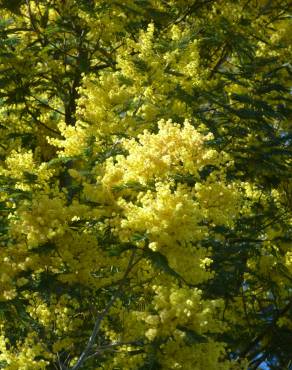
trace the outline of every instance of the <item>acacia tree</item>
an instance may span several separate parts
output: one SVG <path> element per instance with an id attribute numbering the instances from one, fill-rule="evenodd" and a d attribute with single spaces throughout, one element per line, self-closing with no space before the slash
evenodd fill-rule
<path id="1" fill-rule="evenodd" d="M 291 73 L 289 32 L 291 28 L 291 8 L 288 1 L 250 0 L 139 1 L 63 0 L 1 0 L 0 43 L 1 219 L 1 281 L 0 300 L 1 322 L 0 367 L 4 369 L 247 369 L 258 369 L 263 362 L 272 369 L 291 368 L 292 306 L 291 196 Z"/>

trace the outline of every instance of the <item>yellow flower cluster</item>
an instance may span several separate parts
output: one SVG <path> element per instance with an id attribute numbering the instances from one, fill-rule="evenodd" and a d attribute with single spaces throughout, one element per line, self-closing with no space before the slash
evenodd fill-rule
<path id="1" fill-rule="evenodd" d="M 0 168 L 0 174 L 5 176 L 9 176 L 16 181 L 15 188 L 26 191 L 38 189 L 40 188 L 49 189 L 48 184 L 49 179 L 54 175 L 54 170 L 45 163 L 38 164 L 36 160 L 34 159 L 32 151 L 17 150 L 12 150 L 10 154 L 6 159 L 3 168 Z M 30 177 L 33 179 L 30 182 Z"/>
<path id="2" fill-rule="evenodd" d="M 27 311 L 31 317 L 45 327 L 48 333 L 47 335 L 51 336 L 53 329 L 56 336 L 61 336 L 68 332 L 74 330 L 74 327 L 78 327 L 82 322 L 81 318 L 77 319 L 73 318 L 75 314 L 75 310 L 79 308 L 79 304 L 77 300 L 65 294 L 58 297 L 54 296 L 50 297 L 50 304 L 48 304 L 42 299 L 38 293 L 31 294 L 27 290 L 23 295 L 29 300 L 29 304 L 27 308 Z"/>
<path id="3" fill-rule="evenodd" d="M 152 286 L 156 295 L 153 300 L 153 306 L 157 314 L 153 315 L 145 314 L 143 319 L 149 328 L 146 333 L 146 337 L 151 341 L 158 335 L 168 336 L 175 332 L 179 327 L 183 327 L 193 331 L 200 335 L 209 331 L 216 332 L 223 330 L 224 326 L 218 319 L 218 314 L 222 307 L 222 301 L 218 300 L 210 301 L 206 301 L 202 300 L 202 292 L 194 288 L 178 288 L 176 285 L 170 286 Z"/>
<path id="4" fill-rule="evenodd" d="M 5 369 L 10 370 L 45 370 L 49 364 L 52 357 L 48 352 L 43 344 L 42 344 L 34 333 L 27 336 L 24 342 L 19 342 L 14 346 L 10 345 L 9 341 L 2 335 L 0 337 L 0 361 L 4 361 L 6 364 Z"/>
<path id="5" fill-rule="evenodd" d="M 211 340 L 206 343 L 196 343 L 195 347 L 186 345 L 186 339 L 182 332 L 178 332 L 173 335 L 174 339 L 169 340 L 166 344 L 162 346 L 163 355 L 159 355 L 160 362 L 164 369 L 170 369 L 193 370 L 195 365 L 196 370 L 224 370 L 235 369 L 235 367 L 231 367 L 230 362 L 225 360 L 224 361 L 225 351 L 224 343 L 215 342 Z"/>
<path id="6" fill-rule="evenodd" d="M 111 278 L 110 277 L 108 282 L 106 278 L 111 275 L 110 274 L 111 265 L 118 262 L 113 258 L 109 258 L 107 255 L 98 244 L 94 234 L 85 232 L 81 234 L 77 232 L 70 231 L 65 234 L 56 240 L 56 248 L 58 252 L 58 256 L 55 257 L 54 264 L 60 271 L 65 270 L 59 277 L 60 281 L 72 284 L 77 283 L 81 283 L 88 287 L 97 288 L 110 282 Z"/>
<path id="7" fill-rule="evenodd" d="M 129 152 L 129 156 L 117 156 L 115 165 L 110 158 L 107 164 L 106 173 L 103 179 L 103 183 L 107 186 L 112 186 L 124 182 L 129 182 L 134 181 L 143 184 L 157 179 L 164 180 L 172 174 L 185 174 L 198 175 L 198 171 L 208 164 L 216 165 L 223 161 L 223 156 L 216 152 L 215 150 L 204 147 L 204 143 L 212 138 L 211 133 L 205 136 L 199 133 L 190 123 L 186 121 L 183 126 L 167 121 L 158 121 L 158 134 L 153 134 L 147 131 L 138 136 L 138 141 L 134 139 L 126 140 L 122 142 L 124 148 Z"/>
<path id="8" fill-rule="evenodd" d="M 201 179 L 200 172 L 205 166 L 211 165 L 221 168 L 230 164 L 227 155 L 209 148 L 204 144 L 213 136 L 200 134 L 188 121 L 182 127 L 169 121 L 159 121 L 157 134 L 146 131 L 136 139 L 124 140 L 122 144 L 129 154 L 124 156 L 118 155 L 115 160 L 108 159 L 101 182 L 105 190 L 111 192 L 116 201 L 117 208 L 110 223 L 115 234 L 124 242 L 130 242 L 135 234 L 145 234 L 149 241 L 148 247 L 154 251 L 158 251 L 167 257 L 169 265 L 190 283 L 196 283 L 208 279 L 211 275 L 207 270 L 212 261 L 209 257 L 209 251 L 193 245 L 208 235 L 207 224 L 218 225 L 224 224 L 232 226 L 234 220 L 239 211 L 240 197 L 237 184 L 228 184 L 219 170 L 214 171 L 205 179 Z M 195 185 L 188 185 L 180 183 L 175 179 L 183 179 L 186 176 L 193 176 Z M 131 188 L 132 183 L 141 184 L 136 190 Z M 123 190 L 123 186 L 128 186 L 130 190 Z"/>
<path id="9" fill-rule="evenodd" d="M 200 239 L 204 234 L 204 227 L 197 226 L 203 219 L 197 204 L 193 199 L 191 190 L 185 186 L 179 186 L 173 193 L 169 184 L 161 183 L 157 183 L 155 192 L 148 191 L 144 194 L 140 193 L 137 198 L 137 202 L 139 205 L 131 203 L 127 203 L 123 198 L 118 203 L 123 210 L 125 217 L 121 222 L 121 228 L 129 230 L 130 234 L 136 231 L 141 232 L 145 231 L 150 238 L 161 246 L 171 246 L 180 243 L 184 244 L 188 242 Z"/>
<path id="10" fill-rule="evenodd" d="M 12 233 L 15 235 L 24 235 L 27 240 L 28 246 L 32 248 L 44 243 L 53 238 L 64 234 L 66 227 L 66 222 L 70 220 L 72 216 L 66 212 L 65 205 L 65 200 L 57 197 L 52 199 L 47 194 L 40 194 L 35 196 L 33 202 L 29 205 L 23 205 L 23 209 L 18 211 L 18 219 L 12 220 Z"/>
<path id="11" fill-rule="evenodd" d="M 65 156 L 72 157 L 70 156 L 80 155 L 85 148 L 87 143 L 87 138 L 89 135 L 86 129 L 88 125 L 82 122 L 78 122 L 75 126 L 66 125 L 62 120 L 58 126 L 61 133 L 65 140 L 53 138 L 48 137 L 47 140 L 50 144 L 63 149 L 59 151 L 60 156 Z"/>

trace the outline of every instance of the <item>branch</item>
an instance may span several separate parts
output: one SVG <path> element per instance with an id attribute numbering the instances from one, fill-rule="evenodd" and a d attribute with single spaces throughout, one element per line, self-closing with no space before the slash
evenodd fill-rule
<path id="1" fill-rule="evenodd" d="M 35 99 L 35 101 L 39 102 L 42 106 L 47 107 L 47 108 L 52 110 L 61 115 L 65 116 L 65 113 L 55 108 L 54 108 L 48 104 L 42 101 L 30 93 L 27 94 L 34 99 Z"/>
<path id="2" fill-rule="evenodd" d="M 26 99 L 24 99 L 24 101 L 27 111 L 31 116 L 34 120 L 34 121 L 43 127 L 55 134 L 59 136 L 61 136 L 59 132 L 43 123 L 44 122 L 40 121 L 34 113 L 29 107 Z"/>
<path id="3" fill-rule="evenodd" d="M 127 267 L 123 277 L 115 293 L 112 298 L 108 303 L 97 319 L 96 318 L 95 324 L 90 337 L 85 348 L 81 354 L 77 362 L 70 370 L 78 370 L 90 356 L 89 354 L 91 350 L 95 343 L 96 338 L 101 326 L 102 321 L 108 313 L 115 302 L 120 295 L 123 287 L 126 281 L 126 279 L 132 268 L 134 264 L 134 258 L 136 253 L 136 249 L 134 249 L 131 256 Z"/>
<path id="4" fill-rule="evenodd" d="M 102 352 L 108 351 L 112 350 L 115 351 L 114 348 L 120 347 L 126 345 L 137 346 L 141 346 L 144 344 L 140 341 L 134 341 L 130 342 L 114 342 L 107 345 L 101 346 L 99 346 L 93 354 L 88 356 L 87 358 L 89 359 L 90 358 L 98 355 Z"/>
<path id="5" fill-rule="evenodd" d="M 228 45 L 225 44 L 223 47 L 221 54 L 216 64 L 211 71 L 211 72 L 208 79 L 212 79 L 214 75 L 226 60 L 228 56 L 229 49 Z"/>
<path id="6" fill-rule="evenodd" d="M 172 24 L 178 24 L 185 20 L 186 18 L 197 10 L 202 6 L 206 6 L 209 3 L 211 3 L 215 0 L 207 0 L 200 2 L 201 1 L 196 1 L 191 5 L 188 8 L 184 14 L 173 22 Z"/>
<path id="7" fill-rule="evenodd" d="M 272 331 L 273 331 L 275 325 L 278 319 L 286 313 L 292 308 L 292 299 L 291 297 L 289 301 L 287 304 L 283 309 L 279 311 L 274 319 L 271 323 L 271 324 L 266 327 L 247 347 L 239 354 L 238 359 L 240 359 L 246 357 L 259 343 L 264 337 Z"/>

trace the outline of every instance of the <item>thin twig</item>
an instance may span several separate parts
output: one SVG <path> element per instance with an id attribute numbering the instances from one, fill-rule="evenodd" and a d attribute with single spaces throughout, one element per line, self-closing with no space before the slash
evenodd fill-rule
<path id="1" fill-rule="evenodd" d="M 52 110 L 61 115 L 65 116 L 65 113 L 57 109 L 42 101 L 41 100 L 30 93 L 27 94 L 38 102 L 43 106 L 47 107 L 47 108 Z"/>
<path id="2" fill-rule="evenodd" d="M 132 268 L 134 264 L 133 263 L 136 252 L 135 248 L 132 253 L 127 267 L 122 280 L 119 285 L 115 293 L 112 298 L 106 306 L 95 322 L 94 328 L 85 348 L 81 354 L 77 362 L 70 370 L 76 370 L 80 369 L 88 358 L 91 350 L 94 345 L 98 332 L 99 332 L 102 321 L 108 313 L 115 302 L 120 295 L 122 290 L 122 288 L 126 281 L 126 279 Z"/>
<path id="3" fill-rule="evenodd" d="M 48 130 L 59 136 L 61 136 L 59 132 L 52 128 L 48 126 L 38 119 L 36 115 L 31 111 L 29 107 L 26 99 L 24 99 L 24 102 L 27 109 L 27 111 L 32 117 L 36 123 L 42 126 Z"/>
<path id="4" fill-rule="evenodd" d="M 130 342 L 120 342 L 116 343 L 116 342 L 106 345 L 102 346 L 99 346 L 94 353 L 88 356 L 87 359 L 98 355 L 102 352 L 104 352 L 110 350 L 114 351 L 114 348 L 119 347 L 126 345 L 139 346 L 140 346 L 143 344 L 139 341 L 134 341 Z"/>
<path id="5" fill-rule="evenodd" d="M 277 313 L 275 318 L 274 319 L 271 324 L 264 328 L 264 329 L 249 345 L 239 354 L 238 359 L 243 358 L 250 354 L 251 352 L 264 338 L 268 334 L 272 331 L 279 318 L 286 314 L 291 309 L 292 305 L 292 298 L 290 298 L 290 299 L 285 307 Z"/>

